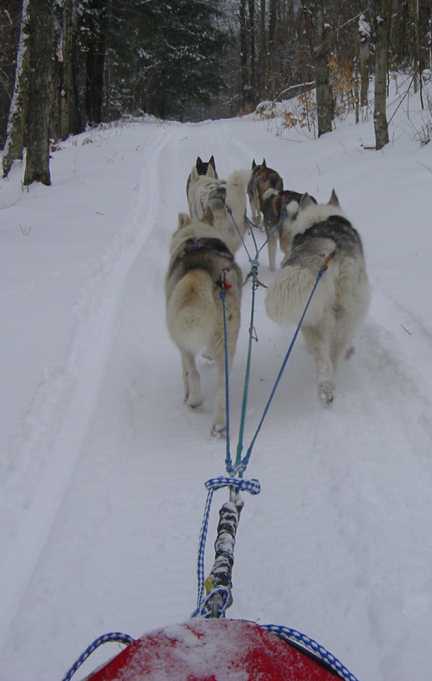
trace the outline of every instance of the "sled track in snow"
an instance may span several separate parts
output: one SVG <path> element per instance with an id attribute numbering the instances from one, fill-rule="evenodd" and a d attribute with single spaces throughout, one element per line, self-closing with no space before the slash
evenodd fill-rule
<path id="1" fill-rule="evenodd" d="M 139 184 L 139 192 L 125 225 L 99 260 L 92 277 L 82 288 L 74 312 L 76 320 L 67 360 L 55 373 L 43 378 L 28 410 L 22 428 L 16 453 L 11 463 L 6 490 L 2 490 L 1 510 L 4 520 L 10 515 L 10 533 L 0 561 L 0 581 L 10 586 L 4 593 L 0 615 L 0 641 L 2 645 L 45 543 L 80 456 L 81 446 L 96 403 L 106 360 L 110 351 L 118 304 L 126 276 L 151 231 L 157 217 L 158 197 L 158 167 L 162 150 L 170 141 L 173 132 L 164 126 L 158 132 L 150 148 L 146 147 L 146 155 Z M 22 508 L 19 526 L 13 525 L 17 506 Z M 36 453 L 44 451 L 44 461 L 35 460 Z M 25 496 L 29 486 L 32 490 L 31 499 Z M 140 224 L 145 209 L 146 220 Z"/>

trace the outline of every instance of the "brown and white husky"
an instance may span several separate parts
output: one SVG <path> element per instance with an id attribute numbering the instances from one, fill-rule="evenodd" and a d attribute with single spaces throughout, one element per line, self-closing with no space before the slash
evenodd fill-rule
<path id="1" fill-rule="evenodd" d="M 265 198 L 283 191 L 283 182 L 282 178 L 277 171 L 267 166 L 264 158 L 262 164 L 258 166 L 253 159 L 252 166 L 252 172 L 247 191 L 252 214 L 252 221 L 258 226 L 263 222 L 268 242 L 269 264 L 271 270 L 274 271 L 275 267 L 275 256 L 277 241 L 277 235 L 271 224 L 266 220 L 265 209 Z"/>

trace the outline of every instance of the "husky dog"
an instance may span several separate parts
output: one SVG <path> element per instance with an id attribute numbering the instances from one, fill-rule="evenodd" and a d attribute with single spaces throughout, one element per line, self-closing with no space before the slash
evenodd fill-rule
<path id="1" fill-rule="evenodd" d="M 178 214 L 178 227 L 172 237 L 170 249 L 170 261 L 165 283 L 168 331 L 181 354 L 186 404 L 191 407 L 198 407 L 202 402 L 200 379 L 195 360 L 196 356 L 203 350 L 209 352 L 216 363 L 218 372 L 215 413 L 211 433 L 217 436 L 223 434 L 225 427 L 225 395 L 223 307 L 220 298 L 221 289 L 225 291 L 227 330 L 228 362 L 231 367 L 235 351 L 240 323 L 240 310 L 242 283 L 241 271 L 225 241 L 219 238 L 212 226 L 192 219 L 187 214 Z"/>
<path id="2" fill-rule="evenodd" d="M 302 331 L 307 348 L 314 358 L 316 367 L 319 397 L 324 404 L 331 404 L 335 394 L 335 372 L 338 361 L 342 356 L 349 357 L 352 352 L 352 340 L 357 327 L 366 315 L 370 299 L 370 292 L 361 238 L 341 209 L 338 198 L 333 190 L 328 204 L 315 204 L 307 194 L 302 197 L 297 218 L 288 225 L 289 235 L 289 250 L 273 283 L 268 290 L 265 303 L 267 314 L 274 321 L 280 324 L 294 324 L 298 323 L 319 271 L 325 262 L 329 261 L 328 269 L 323 275 L 314 295 L 304 321 Z"/>
<path id="3" fill-rule="evenodd" d="M 252 174 L 247 189 L 252 215 L 252 219 L 257 225 L 261 225 L 261 212 L 264 216 L 263 222 L 268 242 L 269 265 L 272 272 L 275 268 L 275 258 L 277 242 L 277 231 L 274 223 L 267 222 L 265 212 L 265 205 L 266 199 L 283 190 L 283 181 L 279 174 L 274 170 L 267 167 L 265 159 L 263 159 L 263 164 L 257 165 L 253 159 L 252 166 Z"/>
<path id="4" fill-rule="evenodd" d="M 194 167 L 192 171 L 189 175 L 187 180 L 186 189 L 186 193 L 188 201 L 190 213 L 191 211 L 191 207 L 189 199 L 189 190 L 193 173 L 198 176 L 207 176 L 218 180 L 218 177 L 216 169 L 214 156 L 212 155 L 208 162 L 202 161 L 200 157 L 198 156 Z"/>
<path id="5" fill-rule="evenodd" d="M 188 202 L 192 219 L 208 223 L 218 232 L 220 237 L 226 242 L 233 253 L 238 249 L 247 227 L 245 222 L 246 208 L 246 190 L 250 177 L 250 170 L 238 170 L 233 172 L 226 181 L 207 175 L 199 175 L 197 169 L 193 168 L 190 177 L 188 192 Z"/>
<path id="6" fill-rule="evenodd" d="M 270 187 L 264 193 L 262 197 L 262 210 L 268 241 L 269 267 L 271 271 L 275 271 L 277 243 L 279 238 L 279 244 L 282 251 L 287 255 L 289 248 L 289 226 L 295 219 L 298 213 L 301 199 L 303 195 L 297 192 L 289 190 L 279 191 Z M 316 200 L 310 195 L 311 200 L 316 204 Z"/>
<path id="7" fill-rule="evenodd" d="M 252 219 L 258 226 L 261 222 L 262 201 L 263 194 L 270 188 L 278 191 L 283 191 L 283 181 L 280 175 L 275 170 L 268 168 L 264 158 L 261 165 L 257 165 L 253 158 L 251 170 L 252 168 L 252 172 L 248 186 L 247 191 L 251 208 L 252 215 Z"/>

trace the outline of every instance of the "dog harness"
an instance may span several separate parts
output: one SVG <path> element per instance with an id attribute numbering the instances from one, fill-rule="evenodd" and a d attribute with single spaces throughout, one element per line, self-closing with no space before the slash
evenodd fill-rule
<path id="1" fill-rule="evenodd" d="M 172 276 L 175 270 L 179 270 L 176 274 L 179 278 L 183 277 L 188 272 L 195 269 L 202 269 L 208 272 L 216 284 L 220 286 L 222 272 L 230 269 L 234 264 L 234 256 L 224 241 L 218 238 L 208 237 L 191 238 L 184 242 L 181 248 L 173 260 L 169 269 L 169 276 Z M 226 261 L 226 265 L 222 265 L 220 260 Z M 218 260 L 215 262 L 215 255 Z"/>
<path id="2" fill-rule="evenodd" d="M 177 257 L 181 257 L 187 255 L 205 252 L 212 253 L 221 257 L 227 258 L 228 260 L 233 261 L 234 257 L 232 253 L 224 241 L 218 238 L 208 237 L 203 237 L 201 238 L 193 238 L 189 239 L 184 243 L 181 254 Z"/>
<path id="3" fill-rule="evenodd" d="M 347 219 L 339 215 L 332 215 L 324 221 L 317 223 L 306 229 L 303 233 L 299 233 L 294 236 L 292 247 L 294 249 L 305 244 L 309 239 L 316 238 L 326 238 L 335 242 L 337 249 L 341 248 L 346 250 L 351 251 L 357 248 L 363 253 L 362 243 L 358 232 Z"/>

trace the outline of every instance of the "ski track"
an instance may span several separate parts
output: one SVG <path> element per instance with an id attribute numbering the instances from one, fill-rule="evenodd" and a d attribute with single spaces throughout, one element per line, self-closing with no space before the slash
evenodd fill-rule
<path id="1" fill-rule="evenodd" d="M 265 155 L 268 163 L 281 144 L 271 134 L 258 136 L 250 153 L 254 124 L 233 121 L 208 124 L 164 127 L 146 154 L 140 194 L 131 219 L 133 229 L 117 244 L 87 300 L 97 298 L 79 325 L 65 374 L 49 377 L 35 403 L 33 418 L 43 429 L 24 445 L 29 459 L 32 449 L 47 444 L 51 464 L 28 510 L 30 530 L 21 528 L 6 567 L 20 565 L 2 611 L 3 671 L 11 681 L 59 678 L 76 655 L 98 634 L 111 628 L 133 633 L 184 620 L 194 607 L 195 554 L 204 497 L 204 480 L 223 471 L 224 444 L 209 438 L 214 370 L 202 367 L 205 404 L 197 414 L 182 405 L 180 360 L 165 331 L 163 285 L 169 236 L 175 227 L 177 211 L 186 209 L 185 180 L 195 156 L 215 154 L 220 177 Z M 262 495 L 245 500 L 236 552 L 232 616 L 282 623 L 301 629 L 329 647 L 364 681 L 412 681 L 416 660 L 426 648 L 427 631 L 421 625 L 432 606 L 430 568 L 432 546 L 421 530 L 431 483 L 430 448 L 432 436 L 430 391 L 392 325 L 391 301 L 378 291 L 366 326 L 359 335 L 354 357 L 339 370 L 337 399 L 331 410 L 322 409 L 316 399 L 312 362 L 299 342 L 257 444 L 248 473 L 262 481 Z M 249 434 L 259 417 L 290 335 L 265 320 L 262 291 L 258 292 L 257 323 L 259 342 L 255 344 L 251 396 L 248 411 Z M 232 379 L 233 433 L 238 422 L 248 317 L 248 294 L 245 290 L 241 336 Z M 415 342 L 425 358 L 432 359 L 426 332 Z M 92 657 L 83 675 L 112 653 L 112 649 Z M 408 470 L 417 487 L 405 486 L 401 471 Z M 265 251 L 262 270 L 263 281 L 270 280 Z M 209 555 L 216 521 L 214 517 L 209 532 Z M 22 546 L 23 542 L 34 532 L 33 546 Z M 244 272 L 248 271 L 246 258 L 240 255 Z M 52 430 L 58 414 L 62 425 Z"/>
<path id="2" fill-rule="evenodd" d="M 0 566 L 3 577 L 10 585 L 2 600 L 0 627 L 0 640 L 4 640 L 46 542 L 79 458 L 82 441 L 88 426 L 89 417 L 97 400 L 99 384 L 110 349 L 117 306 L 123 282 L 132 262 L 146 237 L 146 231 L 138 223 L 142 213 L 142 204 L 158 190 L 156 186 L 146 186 L 148 170 L 169 140 L 169 136 L 161 130 L 147 152 L 149 157 L 144 166 L 137 203 L 126 223 L 126 228 L 117 235 L 107 251 L 102 256 L 94 275 L 81 292 L 77 305 L 77 320 L 67 361 L 64 367 L 46 377 L 41 383 L 25 418 L 26 431 L 22 437 L 23 441 L 6 488 L 5 498 L 22 504 L 24 511 L 20 524 L 11 535 L 11 545 L 6 546 Z M 42 472 L 39 478 L 32 458 L 39 451 L 45 452 L 46 460 L 42 466 L 38 465 Z M 29 499 L 24 492 L 33 477 L 32 495 Z M 151 200 L 149 221 L 154 220 Z M 4 511 L 14 513 L 13 508 Z"/>

